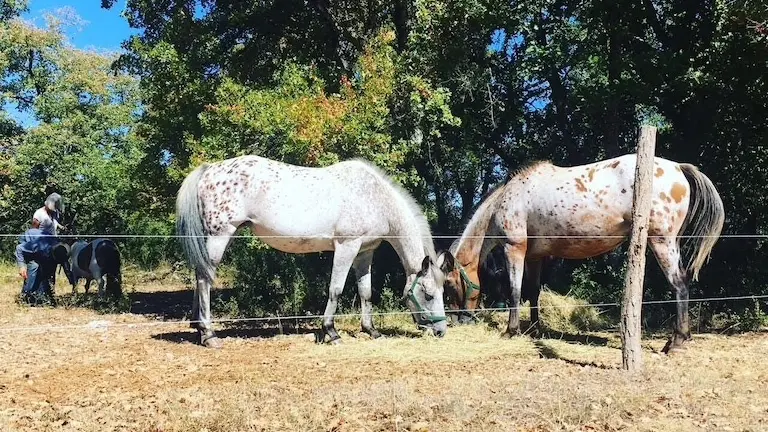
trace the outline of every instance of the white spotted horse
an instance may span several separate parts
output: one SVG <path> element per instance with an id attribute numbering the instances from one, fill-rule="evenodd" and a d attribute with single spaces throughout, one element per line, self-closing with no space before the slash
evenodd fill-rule
<path id="1" fill-rule="evenodd" d="M 69 254 L 72 276 L 72 289 L 74 293 L 80 279 L 86 279 L 84 291 L 88 292 L 91 282 L 95 280 L 98 282 L 98 292 L 100 296 L 119 297 L 122 293 L 121 257 L 118 248 L 112 240 L 103 238 L 97 238 L 90 242 L 82 241 L 76 241 L 71 245 Z"/>
<path id="2" fill-rule="evenodd" d="M 520 334 L 519 309 L 525 274 L 531 301 L 531 322 L 539 326 L 538 302 L 542 258 L 582 259 L 597 256 L 612 251 L 627 239 L 631 226 L 636 156 L 632 154 L 581 166 L 561 167 L 540 160 L 520 170 L 506 183 L 495 189 L 480 205 L 450 250 L 455 256 L 456 268 L 446 277 L 446 288 L 464 294 L 467 280 L 478 285 L 478 265 L 494 247 L 503 246 L 509 272 L 511 299 L 510 312 L 506 335 Z M 649 245 L 676 295 L 677 314 L 672 335 L 663 351 L 668 353 L 680 348 L 691 338 L 688 313 L 689 282 L 696 279 L 721 233 L 725 217 L 722 200 L 712 182 L 693 165 L 655 157 L 653 170 L 652 203 L 648 225 Z M 680 245 L 685 236 L 685 249 Z"/>
<path id="3" fill-rule="evenodd" d="M 443 284 L 447 271 L 455 266 L 449 251 L 436 255 L 428 222 L 415 200 L 372 164 L 362 160 L 349 160 L 321 168 L 302 167 L 251 155 L 201 165 L 186 176 L 177 196 L 177 229 L 189 263 L 196 275 L 192 327 L 197 328 L 202 346 L 220 347 L 221 343 L 213 330 L 210 309 L 210 290 L 215 278 L 215 271 L 237 229 L 243 225 L 273 249 L 295 254 L 333 251 L 333 266 L 322 330 L 332 344 L 341 340 L 333 324 L 337 304 L 350 268 L 355 271 L 362 312 L 361 328 L 375 338 L 380 336 L 372 322 L 371 283 L 371 264 L 374 251 L 384 239 L 391 244 L 401 260 L 407 277 L 402 296 L 416 324 L 442 337 L 447 330 L 443 299 Z"/>

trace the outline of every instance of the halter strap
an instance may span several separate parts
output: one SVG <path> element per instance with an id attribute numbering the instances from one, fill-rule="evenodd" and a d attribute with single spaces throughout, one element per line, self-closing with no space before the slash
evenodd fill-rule
<path id="1" fill-rule="evenodd" d="M 424 315 L 426 315 L 425 321 L 428 321 L 432 323 L 436 323 L 441 322 L 446 320 L 445 313 L 441 316 L 435 316 L 434 313 L 423 308 L 414 293 L 414 290 L 418 283 L 421 276 L 417 275 L 412 284 L 408 292 L 408 296 L 410 300 L 414 303 L 419 311 Z"/>
<path id="2" fill-rule="evenodd" d="M 459 267 L 460 273 L 462 279 L 466 285 L 466 289 L 464 295 L 464 310 L 468 309 L 469 303 L 469 298 L 472 293 L 476 290 L 480 291 L 480 285 L 472 282 L 464 269 L 465 268 L 458 263 Z"/>

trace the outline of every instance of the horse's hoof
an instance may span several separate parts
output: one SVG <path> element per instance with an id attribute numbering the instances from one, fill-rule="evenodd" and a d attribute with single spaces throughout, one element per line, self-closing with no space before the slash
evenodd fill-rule
<path id="1" fill-rule="evenodd" d="M 381 337 L 382 335 L 379 331 L 374 329 L 375 330 L 367 331 L 366 331 L 372 339 L 377 339 Z"/>
<path id="2" fill-rule="evenodd" d="M 218 349 L 222 348 L 222 344 L 221 340 L 217 337 L 213 336 L 208 338 L 201 341 L 201 345 L 207 348 Z"/>
<path id="3" fill-rule="evenodd" d="M 516 330 L 508 330 L 502 333 L 501 337 L 504 339 L 512 339 L 512 338 L 520 336 L 521 334 L 520 330 Z"/>
<path id="4" fill-rule="evenodd" d="M 672 341 L 668 341 L 664 348 L 663 348 L 661 352 L 669 356 L 683 352 L 687 350 L 687 345 L 680 343 L 673 343 Z"/>
<path id="5" fill-rule="evenodd" d="M 333 338 L 328 341 L 328 344 L 331 345 L 337 346 L 342 344 L 342 340 L 341 338 L 337 336 L 336 338 Z"/>

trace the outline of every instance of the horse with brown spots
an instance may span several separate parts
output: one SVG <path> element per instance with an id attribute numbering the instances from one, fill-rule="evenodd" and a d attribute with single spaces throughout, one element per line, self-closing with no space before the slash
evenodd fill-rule
<path id="1" fill-rule="evenodd" d="M 374 251 L 384 239 L 391 244 L 403 263 L 407 277 L 403 297 L 417 326 L 432 329 L 437 336 L 443 336 L 447 330 L 443 299 L 443 283 L 447 270 L 454 267 L 452 254 L 446 252 L 436 255 L 428 222 L 415 200 L 374 165 L 362 160 L 345 161 L 323 168 L 300 167 L 256 156 L 244 156 L 199 166 L 186 177 L 177 195 L 177 230 L 189 261 L 196 274 L 192 326 L 198 329 L 201 344 L 211 347 L 221 346 L 212 327 L 210 308 L 210 289 L 215 277 L 215 271 L 237 228 L 246 226 L 267 245 L 287 253 L 334 252 L 332 274 L 322 328 L 332 343 L 341 340 L 333 324 L 337 304 L 350 268 L 354 268 L 362 310 L 362 329 L 373 337 L 381 336 L 372 323 L 371 282 L 371 265 Z"/>
<path id="2" fill-rule="evenodd" d="M 542 258 L 551 257 L 582 260 L 612 251 L 627 239 L 631 226 L 636 156 L 631 154 L 607 160 L 575 167 L 560 167 L 547 162 L 536 162 L 518 172 L 506 183 L 497 188 L 481 203 L 459 238 L 450 249 L 455 257 L 456 267 L 446 278 L 446 287 L 459 293 L 464 293 L 469 282 L 478 284 L 477 267 L 494 247 L 503 247 L 509 270 L 511 297 L 510 312 L 506 335 L 520 334 L 519 309 L 522 291 L 531 292 L 531 322 L 539 326 L 538 299 Z M 688 316 L 689 282 L 695 280 L 720 235 L 724 222 L 724 210 L 722 201 L 712 182 L 693 165 L 678 163 L 657 157 L 654 162 L 657 175 L 653 177 L 653 198 L 648 227 L 650 247 L 676 295 L 677 315 L 673 333 L 665 348 L 666 352 L 682 347 L 684 342 L 691 339 Z M 681 246 L 682 234 L 687 228 L 689 232 L 684 257 Z M 465 300 L 467 307 L 477 307 L 476 298 L 470 297 Z"/>

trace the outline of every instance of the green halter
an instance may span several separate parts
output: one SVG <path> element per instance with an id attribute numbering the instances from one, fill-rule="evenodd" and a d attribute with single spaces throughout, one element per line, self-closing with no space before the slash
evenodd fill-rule
<path id="1" fill-rule="evenodd" d="M 460 264 L 459 267 L 461 276 L 466 285 L 466 289 L 464 295 L 464 309 L 467 310 L 469 305 L 469 298 L 472 293 L 476 290 L 480 291 L 480 285 L 472 282 L 464 269 Z"/>
<path id="2" fill-rule="evenodd" d="M 414 280 L 409 290 L 407 295 L 410 300 L 414 303 L 419 311 L 424 315 L 426 315 L 425 321 L 428 321 L 432 323 L 436 323 L 441 322 L 446 320 L 446 316 L 444 314 L 441 316 L 435 316 L 433 312 L 428 311 L 424 309 L 413 292 L 418 283 L 421 276 L 417 276 Z"/>

